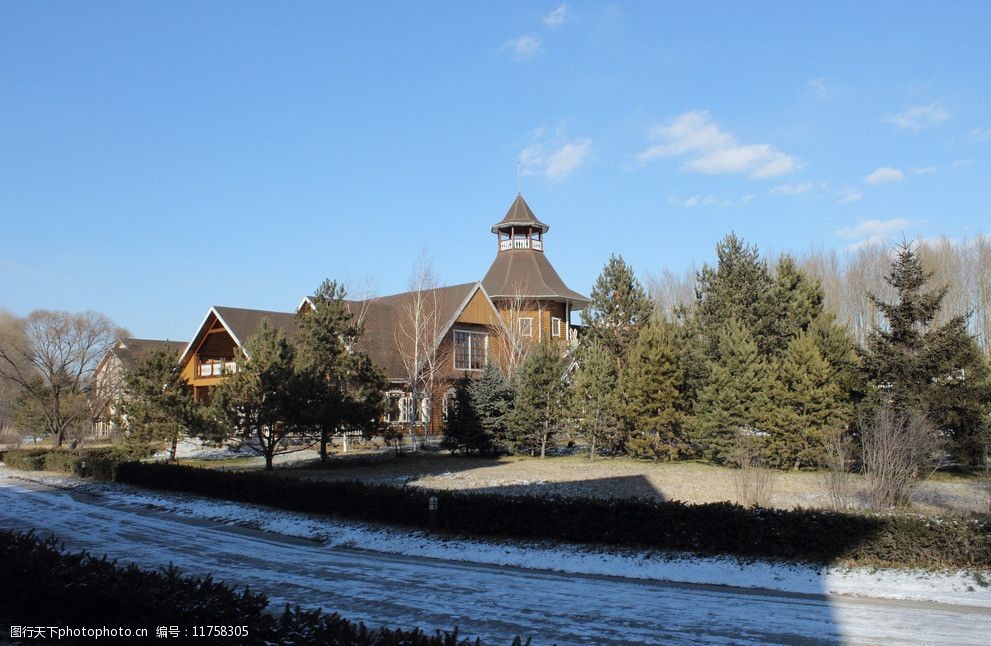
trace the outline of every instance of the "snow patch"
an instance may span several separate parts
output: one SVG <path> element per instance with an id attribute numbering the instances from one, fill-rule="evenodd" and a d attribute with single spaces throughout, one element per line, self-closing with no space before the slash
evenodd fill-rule
<path id="1" fill-rule="evenodd" d="M 179 516 L 247 526 L 287 536 L 312 540 L 331 546 L 411 556 L 532 569 L 552 570 L 571 574 L 604 575 L 635 579 L 753 588 L 814 595 L 844 595 L 922 601 L 991 608 L 991 572 L 901 570 L 789 564 L 760 561 L 745 561 L 730 557 L 706 557 L 677 552 L 649 551 L 569 544 L 457 538 L 398 528 L 338 520 L 320 516 L 280 511 L 256 505 L 150 491 L 125 485 L 87 482 L 68 476 L 37 475 L 0 469 L 0 478 L 20 478 L 62 488 L 69 488 L 105 498 L 109 504 L 144 506 Z"/>

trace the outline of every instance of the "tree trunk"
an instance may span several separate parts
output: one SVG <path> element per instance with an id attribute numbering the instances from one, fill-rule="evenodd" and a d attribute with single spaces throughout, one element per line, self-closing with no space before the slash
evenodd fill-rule
<path id="1" fill-rule="evenodd" d="M 178 433 L 174 433 L 172 438 L 168 462 L 173 463 L 175 462 L 176 456 L 178 436 Z"/>
<path id="2" fill-rule="evenodd" d="M 53 444 L 53 448 L 61 448 L 63 444 L 64 440 L 64 429 L 60 428 L 54 434 Z"/>
<path id="3" fill-rule="evenodd" d="M 265 456 L 266 463 L 265 470 L 267 471 L 271 471 L 274 469 L 273 465 L 274 455 L 274 451 L 266 451 Z"/>
<path id="4" fill-rule="evenodd" d="M 329 438 L 326 428 L 321 428 L 320 450 L 319 450 L 321 462 L 327 462 L 328 458 L 327 446 Z"/>

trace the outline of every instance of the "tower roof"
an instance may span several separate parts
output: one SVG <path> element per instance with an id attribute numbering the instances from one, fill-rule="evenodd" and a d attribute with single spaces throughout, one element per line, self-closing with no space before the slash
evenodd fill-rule
<path id="1" fill-rule="evenodd" d="M 523 198 L 522 195 L 518 194 L 503 219 L 492 227 L 492 233 L 497 233 L 499 229 L 512 226 L 516 226 L 531 227 L 539 230 L 545 232 L 549 230 L 549 226 L 539 221 Z"/>
<path id="2" fill-rule="evenodd" d="M 570 303 L 574 309 L 582 309 L 590 302 L 589 298 L 567 287 L 549 262 L 544 254 L 530 249 L 520 249 L 500 252 L 481 282 L 492 299 L 520 297 L 544 300 L 561 300 Z"/>

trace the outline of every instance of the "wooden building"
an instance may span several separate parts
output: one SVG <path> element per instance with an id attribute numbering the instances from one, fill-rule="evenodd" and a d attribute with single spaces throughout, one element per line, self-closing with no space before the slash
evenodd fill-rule
<path id="1" fill-rule="evenodd" d="M 178 356 L 186 346 L 185 342 L 151 339 L 123 338 L 106 353 L 94 372 L 93 379 L 95 399 L 98 409 L 93 421 L 93 432 L 97 438 L 107 438 L 115 429 L 119 403 L 124 395 L 126 375 L 148 356 L 155 349 L 164 348 Z"/>
<path id="2" fill-rule="evenodd" d="M 362 321 L 365 332 L 358 349 L 367 353 L 389 380 L 387 421 L 393 424 L 421 426 L 429 419 L 431 432 L 439 433 L 453 382 L 463 374 L 479 374 L 487 362 L 498 362 L 511 373 L 534 344 L 543 340 L 559 343 L 563 354 L 576 342 L 575 329 L 570 323 L 571 312 L 584 308 L 590 300 L 566 286 L 544 254 L 544 237 L 550 227 L 538 220 L 523 198 L 518 194 L 505 217 L 491 228 L 497 239 L 497 256 L 482 281 L 347 302 L 356 318 Z M 236 368 L 234 358 L 265 319 L 291 337 L 296 332 L 296 319 L 315 305 L 307 296 L 294 313 L 213 306 L 181 355 L 184 375 L 199 400 L 208 400 L 210 389 Z M 413 397 L 410 378 L 427 370 L 430 395 Z"/>

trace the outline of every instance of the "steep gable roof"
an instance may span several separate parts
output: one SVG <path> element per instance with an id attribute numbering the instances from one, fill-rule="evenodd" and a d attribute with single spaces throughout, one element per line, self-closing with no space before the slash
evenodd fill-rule
<path id="1" fill-rule="evenodd" d="M 267 319 L 274 328 L 282 330 L 290 338 L 295 335 L 297 327 L 294 313 L 219 306 L 211 307 L 192 340 L 186 345 L 179 362 L 185 364 L 209 330 L 208 323 L 215 318 L 227 331 L 238 347 L 243 351 L 245 344 L 258 330 L 263 319 Z"/>
<path id="2" fill-rule="evenodd" d="M 355 315 L 361 318 L 364 324 L 364 335 L 356 348 L 367 354 L 389 379 L 400 380 L 406 376 L 402 345 L 405 340 L 401 331 L 404 320 L 415 305 L 416 292 L 404 292 L 360 301 L 347 301 Z M 424 292 L 423 296 L 432 304 L 435 298 L 439 333 L 434 343 L 438 345 L 477 291 L 483 293 L 491 305 L 491 300 L 481 284 L 476 282 L 437 288 Z M 299 308 L 315 306 L 312 297 L 306 297 Z M 493 312 L 498 315 L 493 305 Z"/>

